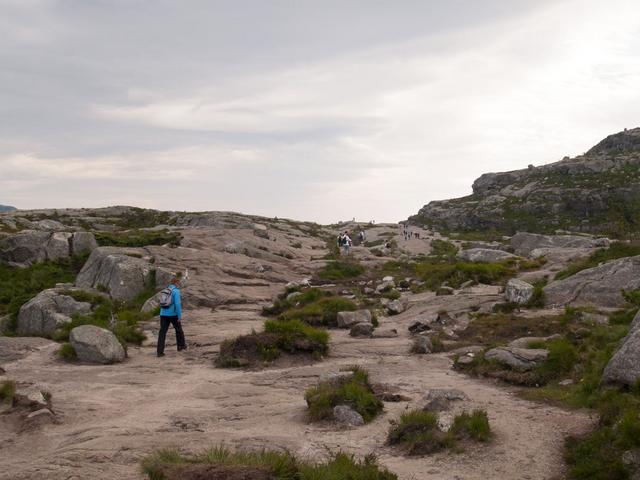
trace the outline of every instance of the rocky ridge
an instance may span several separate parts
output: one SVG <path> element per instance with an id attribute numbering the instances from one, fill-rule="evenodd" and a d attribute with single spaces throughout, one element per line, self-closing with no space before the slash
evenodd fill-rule
<path id="1" fill-rule="evenodd" d="M 566 157 L 558 162 L 536 167 L 531 164 L 528 168 L 509 172 L 484 174 L 473 183 L 473 193 L 469 196 L 452 200 L 434 201 L 425 206 L 414 216 L 409 218 L 409 224 L 423 225 L 443 231 L 495 231 L 510 234 L 520 231 L 539 233 L 553 232 L 558 229 L 592 233 L 621 234 L 640 230 L 640 127 L 609 136 L 584 154 L 573 158 Z"/>

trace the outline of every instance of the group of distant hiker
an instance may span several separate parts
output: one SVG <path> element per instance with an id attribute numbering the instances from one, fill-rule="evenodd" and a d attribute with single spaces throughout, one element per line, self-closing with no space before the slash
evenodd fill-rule
<path id="1" fill-rule="evenodd" d="M 348 231 L 344 230 L 346 231 L 340 233 L 337 240 L 337 245 L 340 250 L 346 255 L 350 254 L 350 250 L 354 243 Z M 358 244 L 362 243 L 366 240 L 366 236 L 365 231 L 361 229 L 357 235 Z"/>
<path id="2" fill-rule="evenodd" d="M 406 225 L 407 224 L 403 225 L 403 233 L 404 239 L 405 241 L 409 240 L 413 238 L 417 239 L 421 238 L 419 232 L 415 232 L 413 231 Z"/>

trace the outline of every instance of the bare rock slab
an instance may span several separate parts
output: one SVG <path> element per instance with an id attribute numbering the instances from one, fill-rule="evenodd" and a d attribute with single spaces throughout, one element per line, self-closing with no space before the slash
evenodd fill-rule
<path id="1" fill-rule="evenodd" d="M 554 306 L 592 306 L 617 308 L 623 306 L 626 302 L 622 294 L 622 290 L 634 290 L 640 288 L 640 256 L 634 256 L 611 261 L 599 266 L 581 271 L 565 279 L 552 282 L 543 289 L 545 293 L 548 304 Z"/>
<path id="2" fill-rule="evenodd" d="M 632 323 L 628 334 L 622 341 L 620 346 L 614 354 L 608 364 L 603 373 L 602 382 L 606 384 L 611 384 L 634 385 L 640 378 L 640 311 Z"/>

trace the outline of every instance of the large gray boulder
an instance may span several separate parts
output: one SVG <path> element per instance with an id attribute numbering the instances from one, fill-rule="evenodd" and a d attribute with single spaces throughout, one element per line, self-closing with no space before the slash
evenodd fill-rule
<path id="1" fill-rule="evenodd" d="M 597 238 L 588 236 L 572 235 L 545 235 L 522 232 L 519 232 L 511 238 L 510 242 L 516 254 L 522 256 L 529 256 L 535 249 L 564 248 L 592 248 L 605 247 L 609 246 L 609 240 L 604 238 Z"/>
<path id="2" fill-rule="evenodd" d="M 625 305 L 625 300 L 622 294 L 622 290 L 634 290 L 640 288 L 640 256 L 634 256 L 611 261 L 599 266 L 581 271 L 565 279 L 552 282 L 544 288 L 547 303 L 552 306 L 591 306 L 616 308 Z"/>
<path id="3" fill-rule="evenodd" d="M 102 364 L 108 364 L 120 362 L 124 360 L 126 355 L 123 347 L 115 336 L 111 331 L 92 325 L 82 325 L 71 330 L 69 340 L 77 355 L 78 360 L 89 363 Z"/>
<path id="4" fill-rule="evenodd" d="M 485 353 L 484 358 L 488 360 L 493 360 L 514 370 L 523 372 L 532 370 L 546 360 L 549 354 L 548 350 L 544 349 L 532 349 L 512 347 L 499 347 L 490 350 Z"/>
<path id="5" fill-rule="evenodd" d="M 24 231 L 0 240 L 0 262 L 19 267 L 26 267 L 36 263 L 49 260 L 53 261 L 68 258 L 74 255 L 86 254 L 98 247 L 93 234 L 86 232 L 77 232 L 73 233 L 63 232 L 31 231 Z"/>
<path id="6" fill-rule="evenodd" d="M 640 312 L 638 312 L 632 323 L 628 334 L 622 341 L 620 346 L 612 357 L 604 371 L 602 378 L 602 382 L 606 384 L 611 384 L 634 385 L 640 378 Z"/>
<path id="7" fill-rule="evenodd" d="M 348 328 L 359 323 L 372 323 L 372 316 L 370 311 L 366 309 L 360 310 L 339 312 L 337 315 L 337 324 L 338 328 Z"/>
<path id="8" fill-rule="evenodd" d="M 68 289 L 59 289 L 55 288 L 45 290 L 41 292 L 35 297 L 26 303 L 20 308 L 17 321 L 17 334 L 22 335 L 47 336 L 52 334 L 63 325 L 71 321 L 73 315 L 79 314 L 85 315 L 90 313 L 92 307 L 90 303 L 77 301 L 71 296 L 66 294 Z"/>
<path id="9" fill-rule="evenodd" d="M 128 301 L 133 300 L 139 294 L 148 287 L 157 285 L 151 285 L 153 273 L 156 269 L 147 259 L 143 258 L 146 252 L 142 249 L 109 247 L 100 247 L 94 250 L 76 278 L 76 285 L 81 288 L 93 288 L 105 291 L 114 299 Z M 160 278 L 156 278 L 156 283 L 164 287 L 164 283 L 159 283 Z"/>
<path id="10" fill-rule="evenodd" d="M 509 279 L 505 288 L 505 297 L 506 301 L 520 305 L 525 305 L 530 301 L 534 293 L 534 286 L 528 283 L 518 279 Z"/>
<path id="11" fill-rule="evenodd" d="M 456 255 L 461 259 L 472 262 L 486 262 L 491 263 L 500 262 L 511 259 L 518 259 L 519 257 L 513 254 L 501 250 L 482 248 L 471 248 L 473 249 L 463 250 Z"/>

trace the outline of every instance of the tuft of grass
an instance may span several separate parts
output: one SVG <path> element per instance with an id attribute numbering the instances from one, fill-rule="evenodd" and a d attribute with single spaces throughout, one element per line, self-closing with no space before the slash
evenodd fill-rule
<path id="1" fill-rule="evenodd" d="M 469 440 L 481 442 L 488 442 L 492 436 L 486 411 L 482 410 L 476 410 L 469 414 L 465 412 L 456 416 L 448 432 L 441 431 L 438 425 L 438 415 L 434 412 L 417 409 L 403 413 L 398 421 L 393 422 L 386 442 L 391 445 L 399 445 L 406 449 L 408 455 L 421 455 L 433 453 L 446 449 L 452 449 L 457 447 L 458 442 Z"/>
<path id="2" fill-rule="evenodd" d="M 278 315 L 290 309 L 297 308 L 316 302 L 320 299 L 334 295 L 331 292 L 314 288 L 310 288 L 300 291 L 300 295 L 299 295 L 287 301 L 287 296 L 291 293 L 295 292 L 295 290 L 287 290 L 279 296 L 272 306 L 263 308 L 262 313 L 264 316 Z"/>
<path id="3" fill-rule="evenodd" d="M 298 308 L 294 308 L 283 312 L 280 316 L 281 319 L 286 320 L 299 319 L 311 325 L 336 326 L 337 322 L 337 313 L 344 311 L 354 311 L 358 308 L 356 304 L 350 300 L 342 297 L 334 296 L 320 298 L 320 299 Z"/>
<path id="4" fill-rule="evenodd" d="M 640 255 L 640 243 L 626 243 L 618 242 L 613 244 L 608 248 L 599 249 L 590 256 L 585 259 L 579 260 L 571 264 L 566 268 L 556 274 L 555 279 L 560 280 L 567 278 L 583 270 L 595 267 L 602 263 L 617 259 L 622 258 Z"/>
<path id="5" fill-rule="evenodd" d="M 439 262 L 426 261 L 415 264 L 415 274 L 424 282 L 426 288 L 432 290 L 436 290 L 446 283 L 451 287 L 458 288 L 464 283 L 471 280 L 477 283 L 491 284 L 495 284 L 515 275 L 516 270 L 510 262 L 493 263 L 471 262 Z"/>
<path id="6" fill-rule="evenodd" d="M 223 445 L 211 447 L 200 454 L 192 457 L 183 456 L 177 449 L 164 449 L 158 450 L 142 460 L 141 467 L 150 480 L 174 480 L 164 474 L 170 469 L 175 474 L 181 475 L 180 478 L 205 478 L 193 476 L 182 475 L 181 471 L 188 472 L 195 467 L 201 466 L 233 467 L 234 472 L 242 472 L 242 469 L 258 469 L 267 473 L 277 480 L 397 480 L 397 476 L 385 469 L 380 468 L 375 457 L 370 455 L 359 461 L 354 456 L 339 452 L 323 463 L 314 464 L 301 461 L 288 452 L 264 450 L 254 451 L 232 451 Z"/>
<path id="7" fill-rule="evenodd" d="M 216 361 L 216 366 L 223 368 L 245 367 L 262 362 L 271 362 L 277 359 L 284 353 L 293 354 L 309 354 L 316 358 L 324 356 L 328 351 L 329 334 L 326 330 L 313 327 L 299 320 L 265 320 L 265 327 L 263 332 L 244 335 L 223 342 L 220 347 L 220 353 Z"/>
<path id="8" fill-rule="evenodd" d="M 339 280 L 355 278 L 361 275 L 365 272 L 365 268 L 355 260 L 350 260 L 346 261 L 342 260 L 333 260 L 328 262 L 326 266 L 320 271 L 318 275 L 321 279 L 328 280 Z"/>
<path id="9" fill-rule="evenodd" d="M 457 438 L 469 438 L 476 441 L 483 442 L 490 441 L 492 434 L 488 418 L 486 411 L 477 409 L 470 414 L 466 412 L 461 413 L 455 417 L 450 431 Z"/>
<path id="10" fill-rule="evenodd" d="M 0 400 L 9 404 L 13 403 L 14 398 L 16 393 L 16 385 L 14 381 L 8 380 L 10 381 L 3 381 L 0 385 Z"/>
<path id="11" fill-rule="evenodd" d="M 369 381 L 368 372 L 360 367 L 352 367 L 353 376 L 322 382 L 308 389 L 305 393 L 305 397 L 308 407 L 309 418 L 314 421 L 333 419 L 333 408 L 338 405 L 348 405 L 360 414 L 366 422 L 370 422 L 383 408 L 383 404 L 374 394 Z"/>
<path id="12" fill-rule="evenodd" d="M 69 342 L 64 342 L 61 346 L 57 353 L 60 358 L 66 361 L 73 361 L 77 359 L 77 355 L 75 350 Z"/>
<path id="13" fill-rule="evenodd" d="M 544 291 L 544 286 L 545 288 L 547 282 L 544 280 L 533 283 L 534 289 L 531 299 L 527 302 L 526 306 L 530 308 L 544 308 L 546 301 L 546 295 Z"/>

